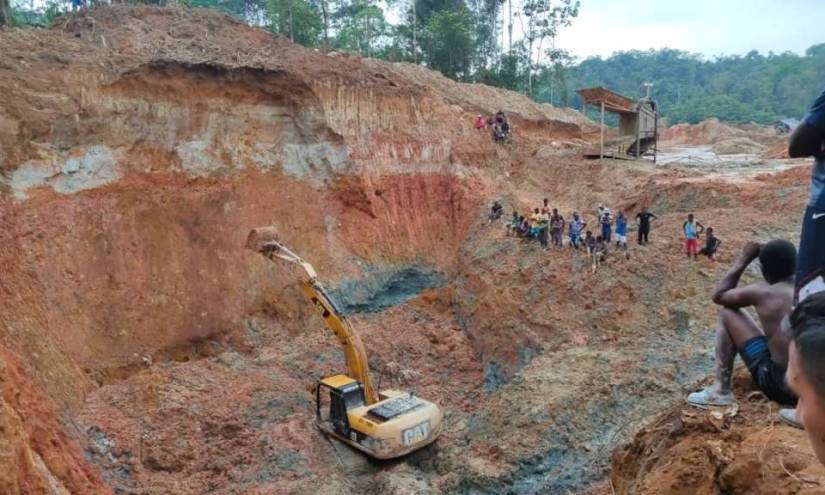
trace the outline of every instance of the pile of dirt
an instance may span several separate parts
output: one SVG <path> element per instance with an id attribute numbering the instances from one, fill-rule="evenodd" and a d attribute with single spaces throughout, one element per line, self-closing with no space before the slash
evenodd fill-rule
<path id="1" fill-rule="evenodd" d="M 767 494 L 772 493 L 822 493 L 825 488 L 825 470 L 814 454 L 805 433 L 778 421 L 777 407 L 751 388 L 749 377 L 743 369 L 735 381 L 735 392 L 740 399 L 738 407 L 704 410 L 683 406 L 674 407 L 651 422 L 627 445 L 614 454 L 611 484 L 616 494 L 640 494 L 678 493 L 704 495 L 723 493 Z"/>
<path id="2" fill-rule="evenodd" d="M 783 140 L 775 145 L 764 151 L 761 156 L 764 159 L 786 159 L 790 158 L 788 150 L 788 142 Z"/>
<path id="3" fill-rule="evenodd" d="M 736 137 L 738 138 L 726 139 L 718 141 L 712 146 L 712 150 L 718 155 L 758 154 L 763 153 L 767 148 L 763 145 L 758 143 L 747 137 Z"/>
<path id="4" fill-rule="evenodd" d="M 696 124 L 678 124 L 667 128 L 661 131 L 660 138 L 666 145 L 714 145 L 714 150 L 720 154 L 727 154 L 760 153 L 768 147 L 775 145 L 781 138 L 777 136 L 772 127 L 753 124 L 734 124 L 724 123 L 715 118 L 711 118 Z"/>

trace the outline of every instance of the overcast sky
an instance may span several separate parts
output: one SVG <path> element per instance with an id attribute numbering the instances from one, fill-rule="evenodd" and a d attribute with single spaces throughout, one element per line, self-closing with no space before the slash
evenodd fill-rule
<path id="1" fill-rule="evenodd" d="M 704 55 L 709 58 L 715 55 L 745 54 L 753 48 L 763 53 L 791 51 L 801 54 L 811 45 L 825 42 L 825 0 L 581 0 L 580 11 L 572 26 L 564 29 L 558 37 L 556 46 L 570 51 L 579 58 L 595 55 L 609 56 L 613 51 L 670 47 Z"/>

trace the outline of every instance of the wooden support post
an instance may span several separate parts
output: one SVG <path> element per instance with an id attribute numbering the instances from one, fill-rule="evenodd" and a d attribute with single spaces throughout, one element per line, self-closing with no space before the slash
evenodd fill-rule
<path id="1" fill-rule="evenodd" d="M 600 132 L 600 160 L 603 160 L 604 156 L 604 128 L 605 106 L 603 99 L 601 102 L 601 109 Z"/>
<path id="2" fill-rule="evenodd" d="M 654 161 L 653 159 L 654 165 L 657 163 L 658 147 L 658 105 L 654 102 L 650 105 L 654 113 Z"/>

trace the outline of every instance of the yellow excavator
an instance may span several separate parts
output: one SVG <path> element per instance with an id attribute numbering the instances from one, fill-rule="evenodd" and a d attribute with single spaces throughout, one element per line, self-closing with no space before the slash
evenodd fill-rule
<path id="1" fill-rule="evenodd" d="M 394 390 L 377 391 L 370 377 L 366 350 L 360 339 L 317 278 L 317 274 L 312 266 L 278 241 L 277 231 L 271 227 L 252 229 L 248 237 L 246 247 L 263 255 L 273 261 L 279 259 L 300 267 L 306 276 L 302 281 L 303 292 L 317 310 L 344 349 L 348 373 L 331 376 L 320 380 L 315 388 L 316 402 L 316 424 L 321 431 L 377 459 L 387 459 L 399 457 L 429 445 L 440 435 L 442 426 L 442 412 L 438 406 L 411 393 Z"/>

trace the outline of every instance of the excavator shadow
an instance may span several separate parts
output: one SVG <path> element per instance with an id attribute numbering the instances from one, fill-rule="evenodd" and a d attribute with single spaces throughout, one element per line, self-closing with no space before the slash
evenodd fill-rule
<path id="1" fill-rule="evenodd" d="M 340 466 L 348 473 L 361 475 L 368 474 L 373 474 L 403 463 L 423 467 L 432 462 L 437 457 L 438 447 L 434 443 L 399 458 L 385 459 L 373 458 L 349 446 L 335 437 L 320 433 L 327 441 Z"/>

